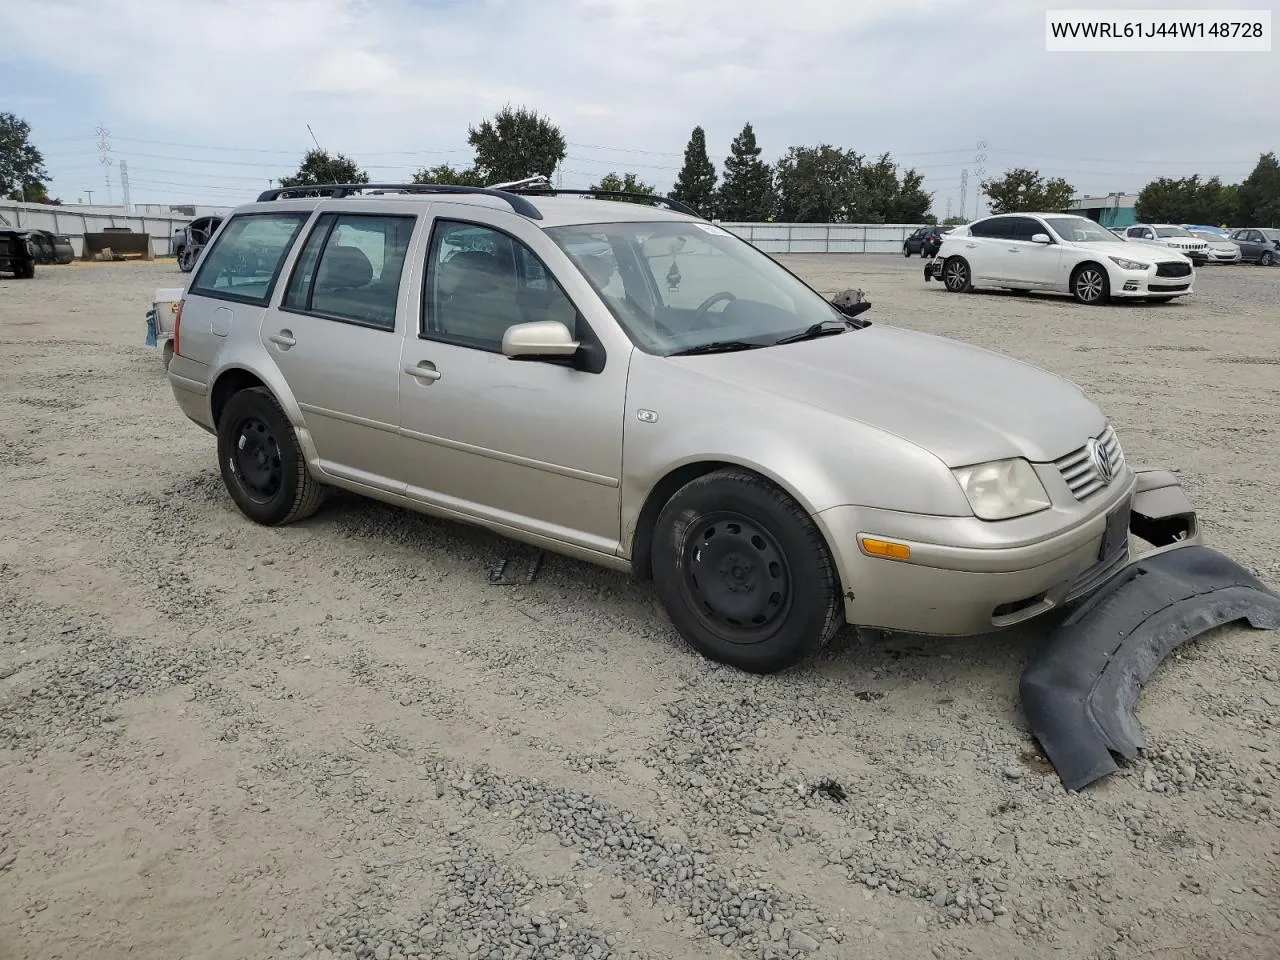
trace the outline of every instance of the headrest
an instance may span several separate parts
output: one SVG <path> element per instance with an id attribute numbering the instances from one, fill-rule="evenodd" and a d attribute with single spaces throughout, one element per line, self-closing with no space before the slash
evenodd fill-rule
<path id="1" fill-rule="evenodd" d="M 366 254 L 357 247 L 347 246 L 337 246 L 327 249 L 323 255 L 316 285 L 328 288 L 349 288 L 362 286 L 372 281 L 374 274 L 372 265 Z"/>

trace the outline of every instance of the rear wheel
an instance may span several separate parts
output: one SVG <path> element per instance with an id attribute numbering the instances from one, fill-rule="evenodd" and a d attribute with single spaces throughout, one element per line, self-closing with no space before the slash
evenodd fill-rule
<path id="1" fill-rule="evenodd" d="M 972 280 L 970 268 L 966 260 L 958 255 L 949 258 L 943 263 L 942 276 L 945 288 L 950 292 L 958 293 L 972 291 Z"/>
<path id="2" fill-rule="evenodd" d="M 274 526 L 301 520 L 315 512 L 323 500 L 326 489 L 311 476 L 295 431 L 272 394 L 264 386 L 241 390 L 230 398 L 218 421 L 218 451 L 221 474 L 228 491 L 242 513 L 259 524 Z"/>
<path id="3" fill-rule="evenodd" d="M 652 566 L 657 593 L 676 629 L 695 648 L 710 658 L 753 673 L 771 673 L 793 665 L 815 653 L 832 637 L 842 622 L 839 580 L 824 539 L 804 509 L 792 498 L 758 475 L 731 469 L 716 471 L 690 482 L 670 499 L 656 521 Z"/>
<path id="4" fill-rule="evenodd" d="M 1104 268 L 1094 263 L 1086 263 L 1078 267 L 1071 280 L 1071 291 L 1074 298 L 1082 304 L 1095 305 L 1106 303 L 1110 297 L 1108 276 Z"/>

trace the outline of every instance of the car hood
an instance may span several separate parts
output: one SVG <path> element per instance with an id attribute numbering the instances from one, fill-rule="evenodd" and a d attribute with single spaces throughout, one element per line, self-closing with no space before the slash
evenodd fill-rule
<path id="1" fill-rule="evenodd" d="M 1105 427 L 1105 417 L 1074 383 L 1012 358 L 945 338 L 876 324 L 866 328 L 803 342 L 723 354 L 672 358 L 676 362 L 737 388 L 769 392 L 784 402 L 813 407 L 883 430 L 926 449 L 952 468 L 1016 455 L 1046 463 L 1079 448 Z"/>
<path id="2" fill-rule="evenodd" d="M 1100 255 L 1123 257 L 1127 259 L 1156 257 L 1155 262 L 1191 261 L 1180 250 L 1159 240 L 1148 240 L 1136 238 L 1127 238 L 1122 246 L 1108 243 L 1086 244 L 1075 244 L 1077 248 Z M 1133 249 L 1136 244 L 1138 250 Z"/>

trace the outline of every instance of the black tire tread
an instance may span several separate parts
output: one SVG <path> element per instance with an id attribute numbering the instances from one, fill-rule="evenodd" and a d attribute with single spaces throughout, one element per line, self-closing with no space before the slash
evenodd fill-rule
<path id="1" fill-rule="evenodd" d="M 820 559 L 820 577 L 819 592 L 824 601 L 823 622 L 819 633 L 809 645 L 796 650 L 781 661 L 771 661 L 758 667 L 743 667 L 754 672 L 774 672 L 799 663 L 815 655 L 831 641 L 843 625 L 843 602 L 838 574 L 829 548 L 822 534 L 802 506 L 775 484 L 759 474 L 740 468 L 723 468 L 697 477 L 675 492 L 657 519 L 659 526 L 665 522 L 671 505 L 683 494 L 725 483 L 740 485 L 769 499 L 795 522 L 808 544 Z"/>
<path id="2" fill-rule="evenodd" d="M 314 514 L 324 502 L 329 492 L 327 487 L 315 480 L 307 466 L 306 459 L 296 433 L 290 424 L 287 441 L 293 449 L 296 474 L 295 492 L 291 506 L 282 519 L 270 525 L 282 526 L 306 519 Z M 275 408 L 283 422 L 289 426 L 289 420 L 279 402 L 268 388 L 258 386 L 248 388 L 240 393 L 254 393 Z M 235 400 L 237 394 L 232 397 L 228 404 Z"/>

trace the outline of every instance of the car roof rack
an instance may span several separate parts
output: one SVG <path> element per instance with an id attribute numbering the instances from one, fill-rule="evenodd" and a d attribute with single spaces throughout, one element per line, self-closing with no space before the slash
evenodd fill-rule
<path id="1" fill-rule="evenodd" d="M 565 195 L 570 196 L 583 196 L 635 201 L 643 201 L 665 205 L 673 211 L 706 220 L 694 207 L 668 196 L 630 192 L 584 189 L 563 189 L 554 187 L 544 178 L 530 178 L 528 180 L 510 184 L 503 184 L 503 188 L 513 192 L 553 196 Z"/>
<path id="2" fill-rule="evenodd" d="M 513 192 L 491 187 L 480 187 L 444 184 L 392 183 L 348 183 L 344 184 L 310 184 L 268 189 L 259 194 L 256 202 L 267 202 L 285 198 L 316 194 L 333 199 L 343 198 L 364 191 L 375 191 L 438 194 L 457 194 L 490 196 L 506 201 L 516 213 L 534 220 L 543 220 L 541 211 L 527 199 Z"/>

